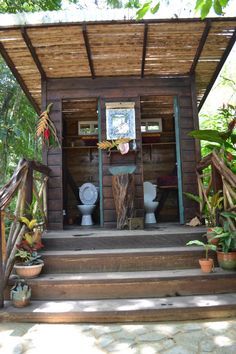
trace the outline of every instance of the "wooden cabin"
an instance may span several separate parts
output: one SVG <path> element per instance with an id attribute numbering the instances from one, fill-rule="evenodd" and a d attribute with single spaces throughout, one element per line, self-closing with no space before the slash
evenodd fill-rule
<path id="1" fill-rule="evenodd" d="M 31 23 L 4 26 L 0 24 L 0 52 L 32 104 L 38 113 L 45 109 L 49 103 L 53 103 L 50 116 L 56 126 L 62 148 L 43 149 L 43 161 L 51 170 L 48 188 L 48 213 L 49 229 L 60 230 L 67 224 L 80 225 L 81 216 L 77 207 L 79 203 L 78 188 L 86 182 L 92 182 L 99 190 L 99 198 L 93 216 L 95 225 L 107 228 L 116 227 L 116 214 L 112 190 L 112 177 L 109 167 L 114 166 L 136 165 L 135 173 L 134 216 L 140 218 L 144 217 L 144 204 L 143 181 L 149 181 L 158 186 L 158 195 L 159 205 L 156 212 L 157 221 L 174 221 L 183 224 L 195 215 L 196 205 L 184 196 L 185 192 L 197 193 L 197 187 L 195 167 L 199 157 L 199 144 L 187 134 L 198 127 L 198 113 L 206 99 L 235 41 L 235 18 L 213 18 L 202 21 L 198 19 L 179 19 L 132 21 L 114 21 L 71 23 L 44 23 L 35 25 Z M 130 151 L 122 156 L 119 151 L 112 151 L 109 156 L 106 151 L 98 149 L 97 142 L 107 140 L 107 108 L 110 103 L 120 105 L 129 103 L 133 105 L 135 112 L 135 138 L 130 143 Z"/>

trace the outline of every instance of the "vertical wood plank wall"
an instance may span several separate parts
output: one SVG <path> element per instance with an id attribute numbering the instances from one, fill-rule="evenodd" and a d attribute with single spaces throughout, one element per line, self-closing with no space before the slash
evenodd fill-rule
<path id="1" fill-rule="evenodd" d="M 75 78 L 67 79 L 49 79 L 46 88 L 46 103 L 53 103 L 51 117 L 55 124 L 60 135 L 62 134 L 62 124 L 61 103 L 63 99 L 78 99 L 92 97 L 101 97 L 103 103 L 102 112 L 102 126 L 105 127 L 105 119 L 104 104 L 105 100 L 127 100 L 130 98 L 136 98 L 136 110 L 137 124 L 140 119 L 140 108 L 138 102 L 140 96 L 157 95 L 165 95 L 178 96 L 180 105 L 180 132 L 183 185 L 183 192 L 190 192 L 197 193 L 197 189 L 195 169 L 195 141 L 186 134 L 194 128 L 194 124 L 192 101 L 191 80 L 189 77 L 169 78 L 160 78 L 140 79 L 131 77 L 127 78 L 79 79 Z M 59 149 L 50 149 L 47 156 L 47 162 L 44 155 L 44 161 L 52 169 L 48 189 L 48 197 L 49 229 L 63 229 L 63 217 L 62 213 L 63 203 L 63 197 L 62 178 L 63 180 L 62 151 Z M 112 205 L 110 190 L 110 176 L 105 173 L 108 162 L 106 152 L 103 153 L 104 173 L 103 179 L 104 187 L 104 227 L 109 226 L 114 218 L 114 213 L 108 210 Z M 136 160 L 138 167 L 136 174 L 137 191 L 136 202 L 137 215 L 141 215 L 143 210 L 142 169 L 142 153 L 136 155 Z M 195 215 L 196 205 L 191 201 L 184 198 L 185 218 L 188 220 Z M 141 147 L 140 141 L 137 141 L 140 151 Z M 132 154 L 130 154 L 131 162 L 133 161 Z"/>

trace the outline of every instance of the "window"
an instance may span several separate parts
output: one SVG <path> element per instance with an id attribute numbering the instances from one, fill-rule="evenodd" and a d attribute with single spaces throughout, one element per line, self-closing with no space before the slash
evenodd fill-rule
<path id="1" fill-rule="evenodd" d="M 146 121 L 141 121 L 141 131 L 142 133 L 149 132 L 161 132 L 162 130 L 162 120 L 160 119 L 154 119 Z"/>
<path id="2" fill-rule="evenodd" d="M 78 125 L 78 134 L 81 135 L 98 135 L 98 122 L 94 121 L 89 121 L 85 122 L 79 122 Z"/>

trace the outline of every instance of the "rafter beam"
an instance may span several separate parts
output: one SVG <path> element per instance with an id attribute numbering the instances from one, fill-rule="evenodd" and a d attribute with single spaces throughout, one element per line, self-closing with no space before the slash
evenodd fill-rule
<path id="1" fill-rule="evenodd" d="M 87 32 L 87 27 L 85 23 L 83 26 L 83 36 L 86 49 L 87 55 L 88 60 L 91 74 L 93 80 L 94 78 L 95 80 L 95 74 L 92 58 L 91 54 L 91 50 L 90 46 Z"/>
<path id="2" fill-rule="evenodd" d="M 2 43 L 0 43 L 0 52 L 5 61 L 9 68 L 12 72 L 20 86 L 30 102 L 33 106 L 37 113 L 39 114 L 40 110 L 36 102 L 32 96 L 31 95 L 23 79 L 19 73 L 16 69 L 14 64 L 9 56 Z"/>
<path id="3" fill-rule="evenodd" d="M 217 78 L 232 48 L 233 47 L 236 40 L 236 29 L 235 29 L 233 34 L 223 55 L 217 66 L 217 67 L 207 88 L 202 99 L 201 100 L 198 107 L 198 111 L 200 111 L 207 97 Z"/>
<path id="4" fill-rule="evenodd" d="M 46 74 L 42 66 L 41 62 L 40 62 L 35 49 L 33 46 L 31 41 L 28 35 L 26 28 L 21 28 L 21 34 L 26 45 L 31 54 L 32 58 L 40 73 L 42 80 L 46 80 L 47 78 Z"/>
<path id="5" fill-rule="evenodd" d="M 190 75 L 194 75 L 193 74 L 197 65 L 198 61 L 200 57 L 206 41 L 211 27 L 211 20 L 207 20 L 205 26 L 202 36 L 193 61 L 190 71 Z"/>
<path id="6" fill-rule="evenodd" d="M 144 77 L 145 65 L 146 56 L 147 44 L 148 26 L 148 25 L 149 24 L 145 23 L 144 28 L 143 45 L 142 59 L 141 68 L 141 78 L 143 78 Z"/>

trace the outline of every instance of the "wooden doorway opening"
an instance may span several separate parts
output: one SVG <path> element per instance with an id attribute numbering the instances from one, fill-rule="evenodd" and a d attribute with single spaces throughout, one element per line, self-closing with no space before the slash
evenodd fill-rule
<path id="1" fill-rule="evenodd" d="M 98 117 L 98 98 L 89 98 L 83 99 L 63 100 L 62 104 L 63 130 L 63 200 L 64 226 L 71 225 L 75 226 L 80 225 L 82 216 L 77 206 L 82 203 L 79 197 L 79 188 L 85 183 L 91 183 L 99 189 L 99 154 L 97 146 L 99 126 Z M 99 196 L 92 216 L 93 221 L 95 225 L 100 225 L 100 217 Z"/>
<path id="2" fill-rule="evenodd" d="M 178 178 L 177 173 L 176 128 L 176 123 L 174 105 L 174 96 L 164 96 L 156 95 L 154 96 L 144 96 L 140 97 L 141 115 L 142 149 L 143 171 L 143 180 L 150 182 L 157 186 L 157 199 L 159 202 L 156 212 L 156 216 L 157 222 L 179 222 Z"/>

